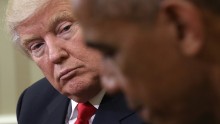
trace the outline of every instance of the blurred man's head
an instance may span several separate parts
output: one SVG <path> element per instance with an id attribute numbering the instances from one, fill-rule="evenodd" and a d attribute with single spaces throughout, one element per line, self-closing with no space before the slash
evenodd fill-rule
<path id="1" fill-rule="evenodd" d="M 73 0 L 74 13 L 82 26 L 84 31 L 87 44 L 90 46 L 100 50 L 105 56 L 104 61 L 106 72 L 103 77 L 119 83 L 118 85 L 127 95 L 131 105 L 135 108 L 148 108 L 149 114 L 144 114 L 145 118 L 150 118 L 153 123 L 163 124 L 206 123 L 216 123 L 214 117 L 218 114 L 213 111 L 218 109 L 217 95 L 219 83 L 216 75 L 220 75 L 217 67 L 220 63 L 220 59 L 219 55 L 220 49 L 220 22 L 220 17 L 219 13 L 220 3 L 218 0 L 214 0 L 210 1 L 206 0 L 135 0 Z"/>
<path id="2" fill-rule="evenodd" d="M 86 47 L 82 39 L 81 30 L 72 13 L 72 8 L 70 0 L 11 0 L 9 4 L 7 19 L 8 25 L 13 35 L 15 44 L 20 48 L 36 63 L 53 86 L 61 93 L 74 100 L 78 102 L 83 102 L 87 101 L 96 95 L 101 89 L 99 78 L 99 70 L 101 59 L 101 55 L 97 52 L 92 49 Z"/>

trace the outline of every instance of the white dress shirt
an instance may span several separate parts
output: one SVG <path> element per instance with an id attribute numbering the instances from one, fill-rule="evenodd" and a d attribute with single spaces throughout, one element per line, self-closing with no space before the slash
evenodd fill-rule
<path id="1" fill-rule="evenodd" d="M 103 89 L 102 91 L 101 91 L 94 97 L 90 100 L 88 101 L 97 109 L 98 109 L 102 99 L 103 99 L 105 92 Z M 77 105 L 78 103 L 72 100 L 71 99 L 72 111 L 71 115 L 69 119 L 69 124 L 74 124 L 77 118 L 78 113 L 77 109 Z M 94 115 L 90 118 L 89 123 L 90 124 L 92 124 L 94 117 L 96 116 Z"/>

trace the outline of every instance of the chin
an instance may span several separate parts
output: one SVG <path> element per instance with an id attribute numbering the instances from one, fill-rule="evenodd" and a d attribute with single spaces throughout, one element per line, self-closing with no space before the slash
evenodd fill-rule
<path id="1" fill-rule="evenodd" d="M 68 97 L 68 98 L 78 103 L 83 103 L 88 101 L 88 99 L 86 98 L 79 97 L 75 96 L 72 96 Z"/>
<path id="2" fill-rule="evenodd" d="M 89 100 L 93 97 L 100 91 L 101 91 L 101 88 L 98 88 L 98 86 L 88 85 L 85 84 L 87 83 L 81 83 L 79 84 L 83 84 L 78 86 L 75 84 L 69 84 L 64 87 L 63 86 L 62 93 L 62 94 L 73 100 L 77 102 L 85 102 Z"/>
<path id="3" fill-rule="evenodd" d="M 87 94 L 85 94 L 81 93 L 83 94 L 78 93 L 80 94 L 75 93 L 77 94 L 72 94 L 68 93 L 68 96 L 66 93 L 65 96 L 66 96 L 70 99 L 75 101 L 76 102 L 81 103 L 89 101 L 93 96 L 91 96 Z"/>
<path id="4" fill-rule="evenodd" d="M 71 98 L 73 96 L 80 96 L 80 94 L 82 94 L 85 89 L 81 88 L 75 88 L 76 86 L 75 85 L 73 86 L 70 84 L 65 85 L 62 89 L 62 92 L 61 93 L 69 98 Z"/>

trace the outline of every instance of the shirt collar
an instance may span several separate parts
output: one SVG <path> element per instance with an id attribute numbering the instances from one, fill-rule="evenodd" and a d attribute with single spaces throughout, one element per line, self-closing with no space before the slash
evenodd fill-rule
<path id="1" fill-rule="evenodd" d="M 101 90 L 96 96 L 89 100 L 90 103 L 97 109 L 98 109 L 102 99 L 103 99 L 105 92 L 105 90 Z M 77 116 L 77 105 L 78 103 L 72 100 L 71 101 L 72 108 L 72 112 L 70 118 L 71 119 L 78 117 Z"/>

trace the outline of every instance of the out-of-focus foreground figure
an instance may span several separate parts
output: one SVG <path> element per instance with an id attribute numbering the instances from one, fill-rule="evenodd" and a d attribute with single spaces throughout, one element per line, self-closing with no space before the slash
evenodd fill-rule
<path id="1" fill-rule="evenodd" d="M 154 124 L 220 124 L 220 67 L 219 69 L 220 61 L 220 4 L 219 0 L 72 0 L 75 14 L 84 30 L 87 44 L 90 46 L 100 50 L 105 56 L 104 62 L 106 71 L 103 75 L 104 80 L 107 78 L 121 83 L 117 84 L 128 96 L 131 107 L 142 110 L 149 109 L 142 117 L 149 119 Z M 107 88 L 109 84 L 104 84 Z"/>

